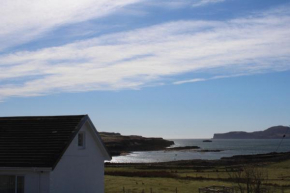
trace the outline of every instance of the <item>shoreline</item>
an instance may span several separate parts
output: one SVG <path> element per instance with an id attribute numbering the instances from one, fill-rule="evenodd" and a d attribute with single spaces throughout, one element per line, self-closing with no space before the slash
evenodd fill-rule
<path id="1" fill-rule="evenodd" d="M 120 133 L 100 132 L 99 133 L 106 147 L 112 156 L 118 156 L 127 155 L 135 151 L 153 151 L 162 150 L 175 144 L 174 143 L 173 141 L 166 140 L 162 138 L 154 137 L 145 137 L 134 135 L 125 136 L 127 135 L 121 135 Z"/>
<path id="2" fill-rule="evenodd" d="M 221 159 L 213 160 L 198 159 L 186 160 L 173 161 L 163 162 L 138 163 L 126 163 L 106 162 L 105 165 L 108 166 L 116 166 L 114 167 L 121 166 L 149 166 L 154 168 L 157 167 L 177 167 L 181 168 L 184 167 L 188 168 L 190 166 L 194 167 L 194 166 L 198 167 L 205 166 L 211 167 L 220 166 L 227 166 L 246 164 L 253 164 L 269 162 L 278 162 L 290 159 L 290 151 L 288 152 L 283 152 L 279 153 L 273 152 L 264 154 L 242 155 L 236 155 L 229 157 L 222 157 Z"/>

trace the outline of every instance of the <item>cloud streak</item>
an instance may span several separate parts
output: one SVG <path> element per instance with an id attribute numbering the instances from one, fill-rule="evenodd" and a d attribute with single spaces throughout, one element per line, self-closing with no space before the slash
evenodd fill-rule
<path id="1" fill-rule="evenodd" d="M 192 7 L 198 7 L 205 6 L 210 4 L 214 4 L 223 2 L 226 0 L 202 0 L 198 1 L 192 4 Z"/>
<path id="2" fill-rule="evenodd" d="M 242 73 L 244 74 L 239 74 L 227 75 L 223 75 L 215 76 L 208 78 L 200 78 L 190 79 L 178 81 L 173 82 L 174 85 L 177 85 L 190 83 L 201 82 L 206 81 L 219 79 L 230 78 L 244 76 L 251 75 L 251 73 Z"/>
<path id="3" fill-rule="evenodd" d="M 75 0 L 60 0 L 62 1 L 54 0 L 28 0 L 24 1 L 20 0 L 8 0 L 0 3 L 0 16 L 1 20 L 0 25 L 0 51 L 10 47 L 24 43 L 42 35 L 46 32 L 62 25 L 65 25 L 102 17 L 115 12 L 120 8 L 142 1 L 140 0 L 81 0 L 83 1 Z"/>
<path id="4" fill-rule="evenodd" d="M 191 72 L 206 71 L 213 69 L 223 69 L 229 74 L 253 74 L 265 71 L 290 70 L 290 17 L 287 11 L 283 13 L 278 12 L 269 12 L 247 18 L 242 18 L 223 22 L 217 21 L 176 21 L 135 30 L 107 35 L 56 47 L 52 47 L 34 51 L 18 52 L 0 56 L 0 98 L 6 98 L 14 96 L 34 96 L 45 95 L 58 92 L 80 92 L 96 90 L 106 90 L 139 89 L 143 87 L 162 84 L 167 78 Z M 200 79 L 194 79 L 190 82 L 195 82 Z M 180 80 L 179 84 L 184 83 Z"/>
<path id="5" fill-rule="evenodd" d="M 200 82 L 208 80 L 209 79 L 199 78 L 195 78 L 197 79 L 193 79 L 178 81 L 172 83 L 176 85 L 177 85 L 189 83 Z"/>

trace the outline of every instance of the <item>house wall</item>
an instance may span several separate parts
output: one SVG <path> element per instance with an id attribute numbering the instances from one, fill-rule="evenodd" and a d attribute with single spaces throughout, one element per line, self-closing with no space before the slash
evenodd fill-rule
<path id="1" fill-rule="evenodd" d="M 85 139 L 86 145 L 84 149 L 79 149 L 78 144 L 77 135 L 70 145 L 55 168 L 50 175 L 50 193 L 62 193 L 66 192 L 73 193 L 104 193 L 104 156 L 101 152 L 97 142 L 94 138 L 95 136 L 88 123 L 87 123 L 81 128 L 80 132 L 85 132 Z"/>
<path id="2" fill-rule="evenodd" d="M 49 172 L 39 172 L 37 171 L 33 172 L 34 171 L 19 170 L 9 171 L 5 170 L 0 170 L 0 175 L 13 175 L 24 176 L 24 192 L 27 193 L 49 193 L 49 185 L 50 181 Z"/>

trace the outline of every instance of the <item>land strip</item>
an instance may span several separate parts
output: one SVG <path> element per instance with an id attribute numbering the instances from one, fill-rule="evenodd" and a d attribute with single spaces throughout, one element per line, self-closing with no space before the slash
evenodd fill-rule
<path id="1" fill-rule="evenodd" d="M 253 155 L 239 156 L 235 156 L 228 158 L 223 158 L 219 160 L 191 160 L 143 164 L 145 163 L 131 163 L 125 164 L 119 163 L 106 163 L 106 193 L 117 192 L 122 192 L 124 187 L 129 192 L 150 192 L 152 188 L 154 192 L 165 193 L 174 192 L 177 188 L 180 192 L 187 193 L 198 192 L 198 188 L 213 185 L 235 186 L 235 181 L 228 176 L 230 174 L 240 170 L 243 166 L 253 166 L 257 168 L 265 169 L 269 175 L 269 179 L 263 185 L 272 189 L 271 191 L 279 193 L 283 191 L 285 193 L 290 193 L 290 152 L 286 153 L 276 153 Z M 114 180 L 114 185 L 110 184 Z"/>

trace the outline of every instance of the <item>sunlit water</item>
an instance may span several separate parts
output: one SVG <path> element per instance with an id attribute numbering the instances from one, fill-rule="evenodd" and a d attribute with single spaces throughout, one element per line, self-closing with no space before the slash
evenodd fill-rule
<path id="1" fill-rule="evenodd" d="M 280 139 L 255 139 L 257 140 L 249 139 L 251 140 L 245 139 L 241 140 L 237 139 L 233 140 L 229 139 L 226 140 L 222 139 L 215 139 L 210 142 L 203 142 L 203 139 L 170 139 L 176 143 L 173 147 L 184 146 L 198 146 L 202 149 L 211 150 L 224 150 L 220 152 L 200 152 L 189 150 L 191 151 L 157 151 L 137 152 L 133 152 L 128 155 L 124 156 L 114 156 L 111 162 L 128 163 L 141 163 L 160 162 L 180 160 L 203 159 L 210 160 L 219 159 L 223 157 L 229 157 L 235 155 L 242 155 L 257 154 L 275 152 L 277 149 L 281 141 Z M 281 144 L 277 152 L 286 152 L 290 151 L 290 139 L 284 139 Z"/>

